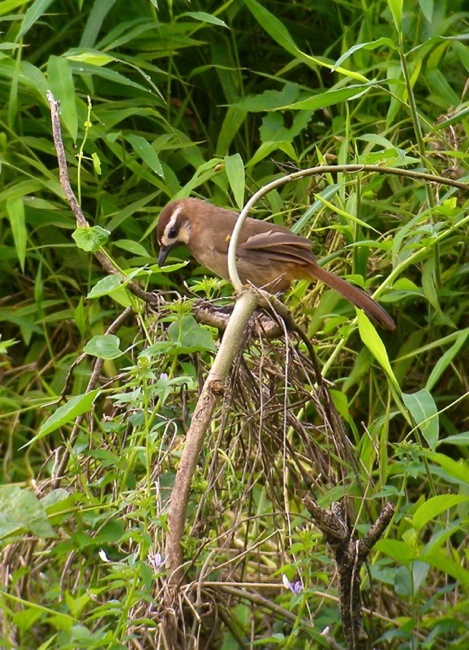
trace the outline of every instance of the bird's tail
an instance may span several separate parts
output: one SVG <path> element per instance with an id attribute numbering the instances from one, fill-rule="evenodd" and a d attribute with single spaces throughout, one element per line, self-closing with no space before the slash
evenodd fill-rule
<path id="1" fill-rule="evenodd" d="M 378 322 L 379 325 L 389 330 L 394 330 L 396 326 L 393 320 L 387 311 L 362 290 L 346 281 L 338 276 L 315 264 L 314 270 L 311 269 L 311 276 L 320 280 L 338 292 L 350 302 L 357 307 L 361 309 Z"/>

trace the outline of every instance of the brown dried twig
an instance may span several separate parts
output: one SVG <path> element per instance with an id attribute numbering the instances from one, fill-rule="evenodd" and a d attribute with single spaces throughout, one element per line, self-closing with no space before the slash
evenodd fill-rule
<path id="1" fill-rule="evenodd" d="M 77 200 L 70 183 L 65 150 L 62 137 L 59 112 L 60 103 L 55 98 L 51 91 L 47 91 L 47 99 L 50 107 L 53 139 L 58 161 L 60 183 L 64 191 L 65 196 L 73 212 L 78 227 L 87 228 L 89 225 Z M 106 272 L 115 275 L 121 275 L 123 280 L 126 278 L 103 251 L 97 250 L 93 254 Z M 153 294 L 144 290 L 136 282 L 128 282 L 127 286 L 132 293 L 146 302 L 151 303 L 155 301 Z"/>
<path id="2" fill-rule="evenodd" d="M 389 524 L 394 513 L 394 506 L 390 503 L 386 504 L 375 522 L 362 539 L 358 540 L 353 529 L 346 520 L 345 511 L 343 504 L 335 503 L 327 510 L 319 507 L 312 497 L 308 496 L 302 500 L 318 527 L 333 550 L 339 575 L 339 586 L 341 616 L 345 638 L 349 650 L 365 650 L 368 646 L 368 638 L 363 625 L 363 619 L 360 589 L 360 569 L 374 545 L 382 535 Z"/>

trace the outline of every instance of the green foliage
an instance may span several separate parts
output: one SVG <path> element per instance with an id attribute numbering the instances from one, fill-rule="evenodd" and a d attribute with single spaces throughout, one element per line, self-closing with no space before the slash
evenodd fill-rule
<path id="1" fill-rule="evenodd" d="M 111 648 L 156 647 L 165 586 L 164 547 L 168 498 L 199 388 L 216 350 L 217 331 L 195 322 L 190 291 L 225 304 L 231 291 L 223 283 L 203 279 L 204 272 L 181 251 L 177 262 L 159 270 L 151 242 L 158 210 L 172 198 L 195 195 L 238 210 L 255 190 L 293 168 L 325 164 L 374 164 L 426 170 L 457 180 L 468 178 L 467 7 L 463 0 L 343 2 L 215 1 L 0 1 L 3 38 L 0 48 L 0 426 L 3 452 L 0 526 L 2 533 L 1 647 Z M 184 543 L 189 574 L 197 584 L 211 583 L 210 598 L 224 610 L 219 647 L 329 648 L 323 629 L 338 643 L 342 637 L 333 564 L 319 533 L 309 525 L 300 498 L 305 487 L 287 461 L 287 450 L 294 449 L 321 506 L 347 496 L 358 535 L 364 535 L 386 499 L 396 504 L 395 520 L 375 550 L 362 581 L 368 611 L 366 624 L 376 648 L 465 648 L 468 642 L 469 580 L 466 559 L 468 511 L 468 280 L 467 196 L 454 188 L 414 182 L 394 175 L 337 173 L 306 178 L 273 191 L 256 207 L 255 216 L 283 223 L 313 240 L 315 252 L 328 267 L 374 293 L 398 323 L 396 333 L 382 334 L 335 293 L 299 281 L 286 299 L 297 321 L 308 331 L 358 459 L 356 474 L 327 434 L 320 407 L 308 398 L 315 386 L 306 375 L 288 375 L 297 350 L 281 341 L 250 346 L 238 371 L 246 383 L 234 385 L 216 417 L 199 460 Z M 71 183 L 91 227 L 78 229 L 60 185 L 46 90 L 60 100 L 63 135 Z M 295 415 L 296 428 L 264 401 L 261 421 L 253 394 L 276 390 Z M 161 295 L 161 307 L 152 314 L 127 290 L 130 279 Z M 113 259 L 123 276 L 107 276 L 91 254 L 98 249 Z M 189 617 L 181 626 L 189 640 L 197 625 Z M 124 305 L 135 311 L 113 331 Z M 245 590 L 223 591 L 223 581 L 242 583 Z M 196 597 L 194 607 L 203 622 L 208 609 Z"/>

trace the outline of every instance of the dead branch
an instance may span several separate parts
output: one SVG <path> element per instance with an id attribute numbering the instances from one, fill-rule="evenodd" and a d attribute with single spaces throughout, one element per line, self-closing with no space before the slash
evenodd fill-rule
<path id="1" fill-rule="evenodd" d="M 363 625 L 363 613 L 360 590 L 360 568 L 374 545 L 382 535 L 389 524 L 394 513 L 394 507 L 391 503 L 387 503 L 382 510 L 376 521 L 361 540 L 356 539 L 355 532 L 346 519 L 343 503 L 332 503 L 330 510 L 320 508 L 311 496 L 306 496 L 303 502 L 333 551 L 339 575 L 339 587 L 341 616 L 345 638 L 349 650 L 365 650 L 368 646 L 368 637 Z"/>

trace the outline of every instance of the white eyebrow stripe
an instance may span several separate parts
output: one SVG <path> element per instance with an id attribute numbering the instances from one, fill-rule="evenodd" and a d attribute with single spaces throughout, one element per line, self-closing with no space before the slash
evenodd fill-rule
<path id="1" fill-rule="evenodd" d="M 170 229 L 176 225 L 177 219 L 180 213 L 182 212 L 183 208 L 182 206 L 178 206 L 174 211 L 165 229 L 165 234 L 170 231 Z"/>

